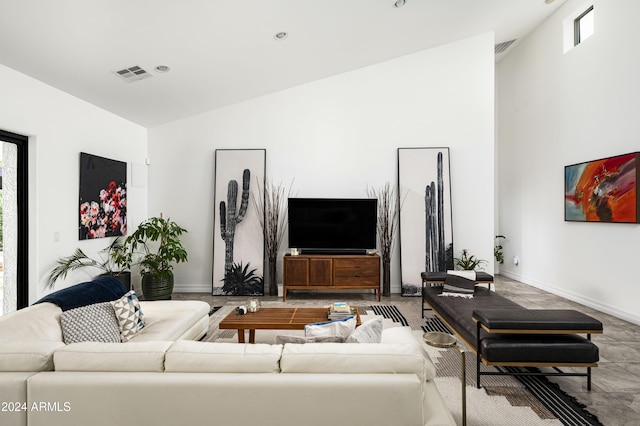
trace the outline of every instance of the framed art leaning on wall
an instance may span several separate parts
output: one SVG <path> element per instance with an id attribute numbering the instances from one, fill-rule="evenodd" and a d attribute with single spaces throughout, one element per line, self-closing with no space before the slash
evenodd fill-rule
<path id="1" fill-rule="evenodd" d="M 260 188 L 264 188 L 266 149 L 217 149 L 215 153 L 214 214 L 213 280 L 212 295 L 264 295 L 264 240 L 260 221 L 251 199 L 264 199 L 253 195 Z"/>
<path id="2" fill-rule="evenodd" d="M 420 296 L 422 286 L 421 273 L 445 271 L 453 268 L 453 243 L 449 149 L 445 148 L 398 148 L 398 194 L 403 194 L 403 200 L 400 212 L 400 222 L 401 290 L 402 296 Z"/>
<path id="3" fill-rule="evenodd" d="M 637 187 L 640 153 L 636 152 L 565 166 L 565 221 L 592 222 L 640 223 L 638 214 L 639 208 L 639 201 L 637 195 Z"/>

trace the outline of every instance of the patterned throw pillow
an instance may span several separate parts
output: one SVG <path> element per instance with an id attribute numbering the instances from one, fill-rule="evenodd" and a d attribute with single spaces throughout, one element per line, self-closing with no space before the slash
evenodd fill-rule
<path id="1" fill-rule="evenodd" d="M 103 302 L 72 309 L 62 312 L 61 317 L 61 325 L 64 342 L 68 344 L 87 341 L 98 342 L 121 342 L 120 329 L 113 307 L 110 302 Z"/>
<path id="2" fill-rule="evenodd" d="M 119 324 L 120 331 L 122 342 L 125 342 L 134 337 L 137 332 L 144 327 L 144 316 L 141 310 L 138 298 L 135 291 L 131 290 L 120 299 L 110 302 L 112 304 L 115 311 L 115 316 Z"/>

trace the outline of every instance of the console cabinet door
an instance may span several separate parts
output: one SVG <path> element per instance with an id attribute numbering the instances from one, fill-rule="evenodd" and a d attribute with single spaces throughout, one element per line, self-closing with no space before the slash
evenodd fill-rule
<path id="1" fill-rule="evenodd" d="M 309 286 L 328 286 L 332 285 L 332 274 L 333 260 L 330 258 L 309 258 Z"/>
<path id="2" fill-rule="evenodd" d="M 284 281 L 287 285 L 294 286 L 298 286 L 302 285 L 305 286 L 309 285 L 309 259 L 296 257 L 284 257 Z"/>

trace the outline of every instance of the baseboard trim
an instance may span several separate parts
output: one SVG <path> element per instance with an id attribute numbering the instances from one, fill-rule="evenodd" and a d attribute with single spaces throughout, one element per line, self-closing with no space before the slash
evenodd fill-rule
<path id="1" fill-rule="evenodd" d="M 532 286 L 556 295 L 581 304 L 637 325 L 640 325 L 640 316 L 624 311 L 622 311 L 610 305 L 604 304 L 600 301 L 597 301 L 583 296 L 573 292 L 569 292 L 563 289 L 511 272 L 502 270 L 501 275 Z"/>
<path id="2" fill-rule="evenodd" d="M 212 294 L 212 289 L 211 284 L 179 284 L 181 285 L 176 284 L 174 287 L 174 292 L 179 293 L 203 293 Z"/>

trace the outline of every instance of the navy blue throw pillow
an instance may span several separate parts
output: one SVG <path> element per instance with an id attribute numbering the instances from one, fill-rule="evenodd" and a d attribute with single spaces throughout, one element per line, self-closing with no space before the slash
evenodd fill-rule
<path id="1" fill-rule="evenodd" d="M 111 276 L 100 276 L 91 281 L 78 284 L 49 294 L 38 300 L 35 304 L 46 302 L 53 303 L 57 305 L 64 311 L 92 304 L 112 301 L 120 298 L 128 291 L 120 281 Z"/>

